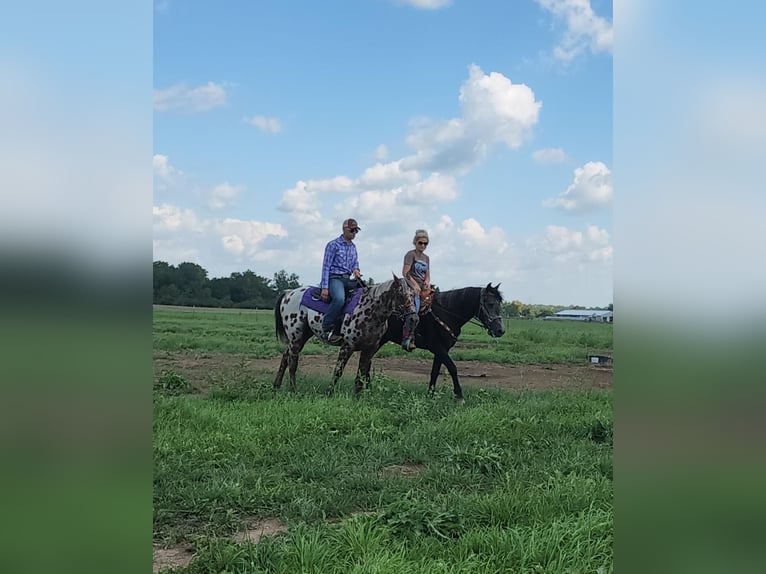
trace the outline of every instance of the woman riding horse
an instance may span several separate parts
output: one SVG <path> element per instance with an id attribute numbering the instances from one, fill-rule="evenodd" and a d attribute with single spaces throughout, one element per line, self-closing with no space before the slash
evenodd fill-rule
<path id="1" fill-rule="evenodd" d="M 437 292 L 433 296 L 430 311 L 420 317 L 416 335 L 414 339 L 416 347 L 430 351 L 434 355 L 429 383 L 429 393 L 433 394 L 442 364 L 446 366 L 452 378 L 454 397 L 459 400 L 463 399 L 462 390 L 458 378 L 457 367 L 449 355 L 449 350 L 454 346 L 464 325 L 472 319 L 477 319 L 492 337 L 501 337 L 505 332 L 501 311 L 502 296 L 498 289 L 500 284 L 494 287 L 489 283 L 485 288 L 473 287 Z M 380 343 L 380 347 L 387 342 L 402 343 L 402 323 L 393 315 L 388 321 L 388 328 Z"/>

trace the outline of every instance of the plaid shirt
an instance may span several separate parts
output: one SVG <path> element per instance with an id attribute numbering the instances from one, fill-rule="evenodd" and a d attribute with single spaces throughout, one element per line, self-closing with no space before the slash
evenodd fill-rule
<path id="1" fill-rule="evenodd" d="M 342 234 L 339 237 L 327 243 L 324 255 L 320 288 L 328 288 L 330 275 L 343 275 L 347 277 L 355 270 L 359 268 L 358 256 L 355 244 L 351 241 L 347 243 Z"/>

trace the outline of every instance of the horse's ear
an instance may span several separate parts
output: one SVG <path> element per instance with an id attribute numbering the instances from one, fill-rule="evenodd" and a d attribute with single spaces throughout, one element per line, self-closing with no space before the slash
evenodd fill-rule
<path id="1" fill-rule="evenodd" d="M 491 290 L 492 289 L 491 282 L 487 284 L 486 288 L 487 290 Z"/>
<path id="2" fill-rule="evenodd" d="M 498 283 L 494 288 L 495 290 L 499 290 L 499 288 L 501 284 L 502 283 Z"/>

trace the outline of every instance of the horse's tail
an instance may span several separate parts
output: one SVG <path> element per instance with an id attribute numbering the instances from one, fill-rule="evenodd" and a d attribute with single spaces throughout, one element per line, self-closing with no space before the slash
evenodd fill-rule
<path id="1" fill-rule="evenodd" d="M 281 303 L 285 295 L 284 291 L 279 294 L 279 295 L 276 301 L 274 310 L 275 316 L 275 332 L 277 339 L 284 343 L 287 343 L 287 338 L 284 327 L 282 316 L 280 310 Z"/>

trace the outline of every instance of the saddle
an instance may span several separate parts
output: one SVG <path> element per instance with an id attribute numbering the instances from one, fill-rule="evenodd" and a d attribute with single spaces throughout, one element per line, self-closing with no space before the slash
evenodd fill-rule
<path id="1" fill-rule="evenodd" d="M 424 315 L 430 312 L 434 293 L 439 290 L 433 286 L 426 289 L 422 289 L 420 293 L 420 308 L 419 315 Z"/>
<path id="2" fill-rule="evenodd" d="M 329 302 L 327 303 L 321 300 L 321 288 L 314 286 L 307 289 L 304 293 L 301 300 L 301 304 L 309 308 L 325 314 L 329 307 Z M 344 299 L 343 314 L 351 314 L 358 303 L 364 290 L 363 288 L 360 287 L 346 290 Z"/>

